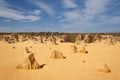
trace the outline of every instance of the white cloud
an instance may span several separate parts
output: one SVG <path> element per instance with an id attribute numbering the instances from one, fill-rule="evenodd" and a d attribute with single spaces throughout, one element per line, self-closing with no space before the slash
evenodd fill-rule
<path id="1" fill-rule="evenodd" d="M 32 22 L 30 21 L 36 21 L 41 19 L 40 16 L 32 15 L 22 11 L 18 11 L 10 8 L 6 6 L 0 5 L 0 17 L 7 18 L 8 19 L 15 20 L 26 21 L 24 20 Z M 39 14 L 40 12 L 41 11 L 38 11 L 34 12 L 34 14 Z M 1 2 L 0 3 L 0 4 L 5 3 L 3 4 L 7 4 L 7 2 L 3 1 Z"/>
<path id="2" fill-rule="evenodd" d="M 36 21 L 40 19 L 40 17 L 31 15 L 27 15 L 27 16 L 23 14 L 20 13 L 22 12 L 17 12 L 13 10 L 9 9 L 6 9 L 2 10 L 1 8 L 0 13 L 0 17 L 11 19 L 16 20 L 25 20 L 32 21 Z"/>
<path id="3" fill-rule="evenodd" d="M 108 25 L 107 26 L 109 25 L 109 27 L 113 25 L 119 24 L 120 24 L 120 16 L 111 16 L 108 14 L 105 13 L 108 11 L 108 7 L 105 6 L 111 5 L 111 0 L 85 0 L 85 9 L 84 7 L 81 11 L 77 9 L 77 11 L 65 12 L 64 11 L 63 15 L 65 19 L 63 19 L 62 18 L 61 23 L 62 21 L 61 26 L 63 26 L 64 29 L 78 28 L 82 30 L 82 28 L 85 29 L 93 28 L 100 29 L 95 27 L 100 27 L 104 25 Z M 110 25 L 111 23 L 112 25 Z"/>
<path id="4" fill-rule="evenodd" d="M 86 5 L 85 13 L 88 14 L 93 14 L 91 15 L 102 13 L 105 11 L 106 11 L 106 7 L 109 2 L 109 0 L 87 0 L 85 5 Z"/>
<path id="5" fill-rule="evenodd" d="M 104 14 L 107 10 L 106 6 L 108 5 L 110 0 L 86 0 L 85 5 L 85 9 L 83 10 L 84 12 L 83 11 L 84 15 L 84 19 L 86 20 L 90 20 L 89 21 L 94 19 L 95 18 L 99 18 L 102 14 L 103 16 L 103 12 Z"/>
<path id="6" fill-rule="evenodd" d="M 65 8 L 76 8 L 77 6 L 77 5 L 74 0 L 63 0 L 63 4 Z"/>
<path id="7" fill-rule="evenodd" d="M 61 22 L 65 21 L 78 20 L 81 16 L 79 11 L 77 10 L 73 11 L 68 11 L 63 13 L 64 20 L 63 18 L 61 21 Z"/>
<path id="8" fill-rule="evenodd" d="M 76 23 L 78 22 L 78 23 L 83 22 L 87 21 L 85 22 L 91 21 L 96 18 L 97 18 L 108 9 L 105 7 L 109 4 L 109 0 L 85 0 L 85 8 L 81 9 L 83 10 L 78 10 L 78 9 L 74 11 L 66 12 L 65 11 L 63 15 L 65 18 L 66 19 L 62 20 L 62 22 L 65 21 L 73 20 L 73 21 L 77 20 Z M 67 3 L 67 0 L 64 0 L 65 3 L 64 4 L 68 3 L 69 1 L 69 0 L 68 1 Z M 72 4 L 73 2 L 74 4 L 74 2 L 70 0 Z"/>
<path id="9" fill-rule="evenodd" d="M 65 19 L 61 21 L 64 22 L 62 21 L 67 21 L 72 20 L 77 22 L 74 23 L 86 22 L 90 22 L 95 19 L 97 20 L 97 19 L 101 18 L 102 14 L 103 16 L 104 14 L 107 10 L 107 7 L 105 6 L 109 5 L 111 0 L 85 0 L 85 8 L 81 9 L 83 10 L 78 9 L 80 10 L 77 9 L 73 11 L 65 12 L 64 11 L 63 15 L 65 18 Z"/>
<path id="10" fill-rule="evenodd" d="M 84 10 L 84 18 L 87 22 L 87 20 L 91 20 L 95 19 L 103 23 L 104 23 L 104 22 L 109 24 L 110 23 L 120 23 L 120 16 L 111 16 L 108 14 L 105 13 L 110 9 L 112 10 L 112 7 L 114 9 L 113 5 L 114 6 L 116 6 L 116 3 L 110 3 L 115 0 L 87 0 L 86 3 L 86 8 Z M 107 7 L 109 4 L 110 7 L 109 8 Z M 115 13 L 117 12 L 114 12 L 111 14 Z"/>
<path id="11" fill-rule="evenodd" d="M 47 12 L 48 15 L 53 16 L 55 14 L 53 9 L 48 5 L 42 2 L 37 0 L 31 1 L 32 0 L 27 0 L 28 2 L 40 8 L 41 9 L 42 9 L 46 12 Z"/>
<path id="12" fill-rule="evenodd" d="M 111 5 L 111 8 L 110 9 L 112 9 L 113 7 L 112 5 L 116 5 L 116 4 L 113 4 L 111 5 L 111 2 L 112 0 L 88 0 L 86 1 L 86 7 L 84 11 L 85 15 L 84 15 L 84 19 L 86 19 L 86 20 L 92 20 L 96 18 L 96 20 L 99 20 L 100 22 L 102 22 L 102 23 L 108 23 L 109 24 L 109 23 L 120 23 L 120 16 L 110 16 L 109 14 L 105 14 L 109 10 L 109 8 L 106 6 Z M 114 12 L 113 13 L 114 13 Z"/>
<path id="13" fill-rule="evenodd" d="M 41 11 L 42 10 L 35 10 L 34 9 L 33 14 L 37 15 L 40 15 Z"/>
<path id="14" fill-rule="evenodd" d="M 10 5 L 3 0 L 0 0 L 0 7 L 3 6 L 5 7 L 8 6 Z"/>

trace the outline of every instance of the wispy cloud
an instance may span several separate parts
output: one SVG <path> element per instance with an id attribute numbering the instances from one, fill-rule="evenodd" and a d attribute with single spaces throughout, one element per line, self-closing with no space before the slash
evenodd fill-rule
<path id="1" fill-rule="evenodd" d="M 66 20 L 78 20 L 80 23 L 80 21 L 83 22 L 87 21 L 85 22 L 93 20 L 95 18 L 97 18 L 104 13 L 105 13 L 106 9 L 107 9 L 106 6 L 108 5 L 109 1 L 110 0 L 85 0 L 85 8 L 82 10 L 81 11 L 77 9 L 77 12 L 76 10 L 74 11 L 68 12 L 64 12 L 63 16 L 65 16 Z"/>
<path id="2" fill-rule="evenodd" d="M 85 13 L 88 14 L 93 14 L 91 15 L 102 13 L 105 11 L 106 11 L 106 7 L 109 2 L 109 0 L 87 0 L 85 5 L 86 5 Z"/>
<path id="3" fill-rule="evenodd" d="M 0 0 L 0 6 L 5 7 L 9 6 L 10 5 L 3 0 Z"/>
<path id="4" fill-rule="evenodd" d="M 120 16 L 111 16 L 108 14 L 105 13 L 107 12 L 109 8 L 106 6 L 110 5 L 111 5 L 111 4 L 111 0 L 85 0 L 85 8 L 84 6 L 83 10 L 78 10 L 76 7 L 77 11 L 78 12 L 74 11 L 68 12 L 64 12 L 63 17 L 64 15 L 65 19 L 61 20 L 63 22 L 61 26 L 63 26 L 63 28 L 70 28 L 74 27 L 73 28 L 77 27 L 81 27 L 81 26 L 85 28 L 86 27 L 90 27 L 94 26 L 98 27 L 96 26 L 100 27 L 100 25 L 105 25 L 103 24 L 108 25 L 112 23 L 115 24 L 119 24 L 120 22 Z M 116 5 L 114 4 L 112 4 L 112 5 Z"/>
<path id="5" fill-rule="evenodd" d="M 86 9 L 84 10 L 85 16 L 84 14 L 84 19 L 89 20 L 97 20 L 103 23 L 109 23 L 107 24 L 111 23 L 115 23 L 113 24 L 118 23 L 120 23 L 120 16 L 112 16 L 108 14 L 106 14 L 107 10 L 108 12 L 110 8 L 110 10 L 114 9 L 113 5 L 116 5 L 116 3 L 112 4 L 114 3 L 111 4 L 111 2 L 114 0 L 87 0 L 86 3 Z M 107 6 L 112 6 L 108 8 Z M 117 13 L 113 11 L 112 13 Z"/>
<path id="6" fill-rule="evenodd" d="M 0 12 L 0 17 L 2 17 L 15 20 L 22 20 L 20 21 L 24 20 L 22 21 L 26 20 L 31 21 L 36 21 L 40 19 L 38 16 L 29 15 L 25 16 L 26 15 L 21 14 L 21 12 L 17 12 L 13 10 L 7 9 L 2 10 L 2 8 Z"/>
<path id="7" fill-rule="evenodd" d="M 74 0 L 62 0 L 63 2 L 64 7 L 67 8 L 76 8 L 77 6 L 77 5 Z"/>
<path id="8" fill-rule="evenodd" d="M 42 10 L 34 10 L 32 13 L 36 15 L 40 15 L 41 11 Z"/>
<path id="9" fill-rule="evenodd" d="M 46 11 L 49 16 L 53 16 L 55 13 L 53 9 L 51 9 L 53 8 L 48 5 L 42 2 L 37 0 L 31 1 L 32 0 L 27 0 L 28 2 L 32 4 L 45 11 L 45 13 Z"/>
<path id="10" fill-rule="evenodd" d="M 8 5 L 8 3 L 2 0 L 1 2 L 0 0 L 0 17 L 1 17 L 13 20 L 26 21 L 30 21 L 30 22 L 39 20 L 42 18 L 39 16 L 30 14 L 26 14 L 25 12 L 12 9 L 7 6 L 4 5 Z M 41 12 L 39 11 L 35 11 L 34 14 L 38 14 Z M 9 6 L 10 6 L 10 5 L 9 4 Z"/>
<path id="11" fill-rule="evenodd" d="M 78 20 L 80 17 L 81 16 L 80 11 L 76 10 L 72 11 L 69 11 L 63 12 L 63 15 L 64 19 L 60 20 L 60 22 L 69 21 Z"/>
<path id="12" fill-rule="evenodd" d="M 106 12 L 107 8 L 105 7 L 109 4 L 109 0 L 86 0 L 85 4 L 85 8 L 83 14 L 84 12 L 84 19 L 89 20 L 91 20 L 95 18 L 99 18 L 97 17 L 99 16 Z"/>

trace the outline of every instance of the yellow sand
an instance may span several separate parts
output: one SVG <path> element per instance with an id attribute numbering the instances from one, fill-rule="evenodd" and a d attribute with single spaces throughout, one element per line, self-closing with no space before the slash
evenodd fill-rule
<path id="1" fill-rule="evenodd" d="M 44 44 L 46 43 L 37 43 L 29 41 L 25 42 L 21 42 L 13 44 L 7 44 L 1 41 L 0 42 L 0 80 L 120 80 L 120 43 L 114 44 L 116 45 L 107 46 L 101 43 L 95 43 L 87 44 L 87 46 L 86 48 L 88 52 L 88 54 L 84 54 L 78 53 L 76 54 L 72 52 L 71 45 L 75 45 L 79 48 L 78 49 L 83 45 L 78 45 L 71 43 L 62 43 L 58 45 L 53 45 L 50 43 Z M 35 53 L 35 57 L 38 62 L 40 65 L 45 64 L 47 64 L 42 68 L 44 69 L 30 70 L 22 70 L 16 69 L 16 65 L 17 66 L 22 63 L 23 63 L 26 58 L 26 54 L 24 53 L 25 49 L 25 47 L 28 47 L 31 46 L 33 47 L 28 49 L 34 53 Z M 53 51 L 53 50 L 57 50 L 63 53 L 64 56 L 66 56 L 66 59 L 51 59 L 50 57 Z M 99 72 L 98 73 L 97 68 L 102 65 L 103 64 L 107 64 L 111 71 L 111 73 L 105 73 Z M 85 63 L 82 62 L 84 59 Z M 15 49 L 12 48 L 15 47 Z"/>

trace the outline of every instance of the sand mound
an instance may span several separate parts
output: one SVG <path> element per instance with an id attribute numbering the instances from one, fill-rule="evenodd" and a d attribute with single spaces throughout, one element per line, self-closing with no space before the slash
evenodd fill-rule
<path id="1" fill-rule="evenodd" d="M 86 50 L 86 49 L 83 45 L 82 47 L 79 51 L 80 53 L 87 54 L 89 52 L 87 51 Z"/>
<path id="2" fill-rule="evenodd" d="M 77 53 L 78 51 L 77 50 L 78 48 L 76 46 L 72 45 L 71 48 L 72 46 L 72 51 L 73 53 Z"/>
<path id="3" fill-rule="evenodd" d="M 111 71 L 105 63 L 104 65 L 103 65 L 96 70 L 99 72 L 110 73 Z"/>
<path id="4" fill-rule="evenodd" d="M 86 61 L 84 60 L 82 60 L 82 63 L 86 63 Z"/>
<path id="5" fill-rule="evenodd" d="M 51 58 L 56 59 L 65 59 L 66 57 L 62 55 L 64 54 L 58 51 L 54 50 L 52 53 Z"/>
<path id="6" fill-rule="evenodd" d="M 40 69 L 41 68 L 37 61 L 36 60 L 33 53 L 32 53 L 29 55 L 28 56 L 24 63 L 21 64 L 17 66 L 17 69 L 24 69 L 28 70 L 33 69 Z"/>
<path id="7" fill-rule="evenodd" d="M 15 49 L 15 46 L 11 47 L 14 49 Z"/>

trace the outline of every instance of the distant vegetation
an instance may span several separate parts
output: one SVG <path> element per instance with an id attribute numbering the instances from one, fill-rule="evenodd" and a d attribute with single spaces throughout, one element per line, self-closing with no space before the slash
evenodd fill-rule
<path id="1" fill-rule="evenodd" d="M 58 37 L 61 38 L 61 37 L 64 38 L 64 42 L 74 42 L 72 43 L 76 42 L 76 38 L 79 37 L 80 34 L 80 39 L 86 41 L 88 43 L 94 42 L 95 40 L 99 38 L 100 40 L 100 36 L 103 35 L 112 35 L 113 37 L 118 36 L 120 37 L 120 33 L 68 33 L 60 32 L 62 33 L 56 32 L 17 32 L 15 33 L 0 33 L 0 36 L 5 35 L 14 35 L 16 39 L 17 37 L 18 39 L 18 35 L 21 35 L 25 37 L 26 36 L 30 37 L 31 38 L 35 38 L 33 37 L 38 36 L 47 37 L 47 38 L 51 36 L 52 35 L 58 38 Z M 96 35 L 96 39 L 95 37 Z M 86 36 L 86 40 L 85 38 Z"/>
<path id="2" fill-rule="evenodd" d="M 15 33 L 9 32 L 10 33 L 6 32 L 0 32 L 0 35 L 7 34 L 24 34 L 37 35 L 51 35 L 51 33 L 53 33 L 55 35 L 65 35 L 63 34 L 73 35 L 82 34 L 83 35 L 88 34 L 93 35 L 97 34 L 104 35 L 116 35 L 120 36 L 120 32 L 118 33 L 71 33 L 59 32 L 13 32 Z"/>

